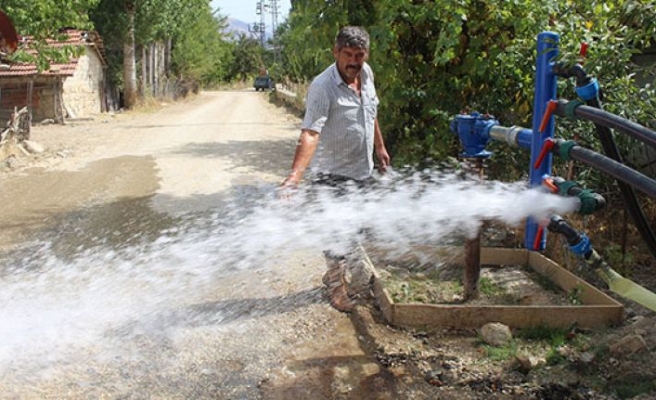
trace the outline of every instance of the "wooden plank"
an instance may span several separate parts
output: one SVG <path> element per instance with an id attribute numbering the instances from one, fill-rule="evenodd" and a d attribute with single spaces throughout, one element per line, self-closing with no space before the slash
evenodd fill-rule
<path id="1" fill-rule="evenodd" d="M 393 325 L 419 327 L 432 326 L 466 328 L 479 328 L 487 323 L 494 322 L 499 322 L 514 328 L 524 328 L 540 326 L 559 328 L 567 328 L 575 325 L 579 327 L 591 329 L 604 327 L 621 323 L 622 312 L 620 308 L 612 306 L 477 306 L 455 305 L 409 304 L 398 304 L 394 304 L 395 309 L 394 318 L 391 322 Z"/>
<path id="2" fill-rule="evenodd" d="M 529 266 L 567 292 L 581 287 L 580 299 L 585 305 L 575 306 L 561 306 L 541 305 L 537 306 L 461 305 L 417 304 L 394 303 L 376 271 L 375 273 L 374 290 L 376 298 L 386 320 L 392 325 L 420 327 L 430 326 L 468 328 L 478 328 L 489 322 L 500 322 L 515 328 L 543 326 L 565 328 L 575 325 L 584 328 L 600 328 L 621 323 L 623 316 L 623 308 L 621 304 L 541 254 L 523 249 L 491 248 L 481 248 L 481 264 L 492 265 L 514 265 Z M 450 255 L 450 262 L 462 263 L 464 259 L 462 248 L 452 247 L 435 247 L 423 246 L 418 251 L 424 254 L 433 254 L 438 258 L 446 254 Z"/>
<path id="3" fill-rule="evenodd" d="M 528 264 L 529 256 L 528 251 L 523 249 L 493 248 L 491 247 L 483 247 L 481 250 L 481 264 L 486 265 L 497 265 L 501 266 L 508 265 L 518 265 L 525 266 Z"/>
<path id="4" fill-rule="evenodd" d="M 378 273 L 374 268 L 374 283 L 373 287 L 374 295 L 380 308 L 383 315 L 386 320 L 391 323 L 395 319 L 394 314 L 394 303 L 383 283 Z"/>
<path id="5" fill-rule="evenodd" d="M 556 284 L 566 292 L 568 293 L 577 288 L 581 289 L 580 299 L 584 304 L 593 305 L 591 304 L 622 307 L 621 303 L 618 302 L 577 276 L 560 266 L 552 260 L 537 252 L 531 252 L 529 255 L 529 264 L 531 268 Z"/>

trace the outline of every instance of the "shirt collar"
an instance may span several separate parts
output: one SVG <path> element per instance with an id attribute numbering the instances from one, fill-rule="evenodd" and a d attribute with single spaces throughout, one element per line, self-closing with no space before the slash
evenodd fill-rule
<path id="1" fill-rule="evenodd" d="M 346 82 L 344 81 L 339 73 L 336 63 L 334 63 L 332 67 L 332 79 L 335 84 L 335 85 L 339 86 L 341 84 L 348 86 Z M 367 76 L 366 69 L 367 63 L 365 62 L 361 70 L 361 75 L 362 83 L 363 83 L 367 80 Z"/>

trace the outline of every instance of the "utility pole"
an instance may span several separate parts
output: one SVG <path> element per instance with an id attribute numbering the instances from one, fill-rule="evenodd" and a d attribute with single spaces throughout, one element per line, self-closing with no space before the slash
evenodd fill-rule
<path id="1" fill-rule="evenodd" d="M 256 5 L 256 14 L 260 16 L 260 23 L 254 23 L 253 28 L 253 32 L 259 35 L 261 44 L 264 48 L 266 41 L 266 23 L 265 21 L 267 9 L 270 7 L 266 4 L 266 0 L 259 0 Z"/>
<path id="2" fill-rule="evenodd" d="M 276 37 L 275 36 L 278 24 L 279 9 L 278 4 L 278 0 L 269 0 L 270 6 L 271 18 L 272 26 L 271 24 L 272 32 L 272 36 Z"/>
<path id="3" fill-rule="evenodd" d="M 279 47 L 276 38 L 276 33 L 278 25 L 278 19 L 279 13 L 278 0 L 269 0 L 270 4 L 271 19 L 272 39 L 274 54 L 274 61 L 278 61 L 279 57 Z"/>

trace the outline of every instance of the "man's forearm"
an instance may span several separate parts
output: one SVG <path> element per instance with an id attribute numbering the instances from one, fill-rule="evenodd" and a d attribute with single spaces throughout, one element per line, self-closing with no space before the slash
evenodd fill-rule
<path id="1" fill-rule="evenodd" d="M 302 179 L 303 175 L 309 164 L 316 150 L 318 143 L 319 133 L 307 130 L 303 130 L 298 141 L 291 170 L 286 182 L 296 184 Z"/>
<path id="2" fill-rule="evenodd" d="M 375 149 L 380 150 L 385 149 L 385 144 L 379 125 L 377 117 L 374 121 L 374 143 Z"/>

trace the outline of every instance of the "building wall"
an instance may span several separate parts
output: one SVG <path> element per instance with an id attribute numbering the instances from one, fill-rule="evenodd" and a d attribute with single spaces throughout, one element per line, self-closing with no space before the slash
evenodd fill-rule
<path id="1" fill-rule="evenodd" d="M 29 108 L 32 122 L 39 122 L 45 119 L 53 119 L 57 120 L 61 113 L 56 109 L 55 94 L 57 87 L 57 78 L 32 80 L 31 100 L 29 97 L 30 89 L 30 84 L 28 80 L 17 78 L 2 78 L 0 81 L 0 125 L 4 126 L 9 119 L 12 112 L 25 106 Z"/>
<path id="2" fill-rule="evenodd" d="M 82 118 L 91 117 L 102 112 L 101 100 L 102 96 L 102 85 L 104 72 L 102 63 L 100 58 L 92 48 L 86 46 L 84 54 L 80 56 L 74 75 L 65 79 L 63 86 L 63 100 L 65 113 L 67 118 Z"/>

